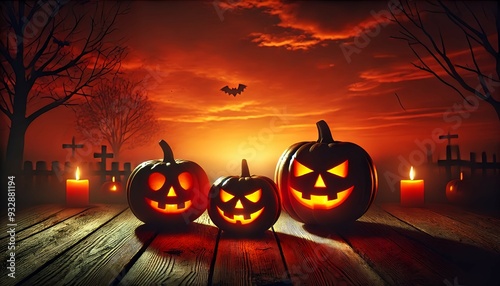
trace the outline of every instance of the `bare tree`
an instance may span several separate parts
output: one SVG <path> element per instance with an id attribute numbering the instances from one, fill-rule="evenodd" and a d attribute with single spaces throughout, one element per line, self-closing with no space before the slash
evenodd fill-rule
<path id="1" fill-rule="evenodd" d="M 417 68 L 431 74 L 441 82 L 455 91 L 467 102 L 471 103 L 463 93 L 471 93 L 494 107 L 500 121 L 499 81 L 500 73 L 500 4 L 496 1 L 469 2 L 461 1 L 400 1 L 399 6 L 400 10 L 391 12 L 394 20 L 400 27 L 400 34 L 394 38 L 406 41 L 419 63 L 412 64 Z M 462 42 L 465 53 L 459 53 L 455 48 L 457 42 Z"/>
<path id="2" fill-rule="evenodd" d="M 74 98 L 88 95 L 88 90 L 96 80 L 100 79 L 109 73 L 116 71 L 124 55 L 124 49 L 116 44 L 119 39 L 109 39 L 114 30 L 117 17 L 125 12 L 119 2 L 52 0 L 38 0 L 36 1 L 1 1 L 0 6 L 1 10 L 0 57 L 0 93 L 1 97 L 0 110 L 7 118 L 10 126 L 7 148 L 6 160 L 11 170 L 20 170 L 22 165 L 26 132 L 31 123 L 42 115 L 60 106 L 71 105 Z"/>
<path id="3" fill-rule="evenodd" d="M 88 141 L 95 140 L 97 135 L 106 140 L 113 150 L 114 158 L 119 158 L 122 147 L 126 146 L 130 149 L 140 146 L 148 142 L 152 135 L 158 131 L 158 123 L 154 113 L 153 107 L 151 102 L 146 95 L 146 91 L 139 82 L 133 82 L 120 77 L 116 77 L 111 81 L 104 81 L 93 90 L 92 95 L 85 104 L 81 104 L 75 107 L 77 129 Z"/>

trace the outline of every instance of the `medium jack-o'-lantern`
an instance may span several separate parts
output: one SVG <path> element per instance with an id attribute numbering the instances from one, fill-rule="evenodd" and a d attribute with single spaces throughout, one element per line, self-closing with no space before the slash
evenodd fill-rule
<path id="1" fill-rule="evenodd" d="M 209 202 L 208 213 L 214 224 L 224 231 L 240 235 L 258 234 L 263 232 L 268 229 L 275 223 L 279 216 L 281 210 L 277 188 L 274 182 L 269 178 L 262 176 L 251 176 L 245 159 L 242 159 L 242 176 L 233 176 L 221 177 L 215 181 L 210 190 L 209 195 Z"/>
<path id="2" fill-rule="evenodd" d="M 207 196 L 210 185 L 207 175 L 199 165 L 191 161 L 174 159 L 171 147 L 162 139 L 159 143 L 164 153 L 164 159 L 146 161 L 136 167 L 131 174 L 127 183 L 127 193 L 129 206 L 136 217 L 147 224 L 163 225 L 176 224 L 186 224 L 198 218 L 206 209 L 208 202 Z"/>
<path id="3" fill-rule="evenodd" d="M 471 202 L 470 187 L 470 182 L 464 180 L 462 171 L 460 174 L 460 179 L 456 180 L 452 180 L 446 184 L 446 197 L 451 203 L 460 204 L 467 204 Z"/>
<path id="4" fill-rule="evenodd" d="M 289 213 L 294 219 L 309 224 L 337 224 L 354 221 L 364 214 L 371 204 L 375 197 L 378 185 L 376 170 L 371 158 L 365 150 L 356 144 L 349 142 L 334 141 L 327 123 L 323 120 L 316 123 L 320 137 L 317 141 L 296 143 L 287 149 L 282 155 L 276 167 L 275 178 L 280 193 L 283 209 Z"/>

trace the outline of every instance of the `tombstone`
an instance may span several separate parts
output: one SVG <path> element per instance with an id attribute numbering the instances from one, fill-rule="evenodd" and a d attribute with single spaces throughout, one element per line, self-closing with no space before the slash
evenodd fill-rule
<path id="1" fill-rule="evenodd" d="M 482 165 L 482 173 L 484 176 L 487 172 L 487 165 L 488 165 L 486 152 L 482 152 L 481 167 Z"/>
<path id="2" fill-rule="evenodd" d="M 75 144 L 75 138 L 73 135 L 71 144 L 62 144 L 62 148 L 65 149 L 71 149 L 72 154 L 71 157 L 73 160 L 75 157 L 75 150 L 78 149 L 84 148 L 84 145 L 82 144 Z"/>
<path id="3" fill-rule="evenodd" d="M 61 169 L 59 161 L 52 161 L 51 165 L 51 169 L 53 174 L 57 181 L 62 182 L 60 181 L 64 181 L 64 171 Z"/>
<path id="4" fill-rule="evenodd" d="M 34 189 L 34 177 L 33 162 L 31 161 L 25 161 L 23 167 L 23 180 L 20 180 L 22 185 L 21 190 L 26 190 L 26 194 L 31 197 L 30 193 L 32 193 Z"/>
<path id="5" fill-rule="evenodd" d="M 457 160 L 458 162 L 456 163 L 460 163 L 460 155 L 459 146 L 457 145 L 452 145 L 451 143 L 451 139 L 458 138 L 458 134 L 450 134 L 449 131 L 447 135 L 441 135 L 437 138 L 442 139 L 447 139 L 448 141 L 446 148 L 446 153 L 445 166 L 446 174 L 448 178 L 452 178 L 453 177 L 452 170 L 453 160 Z M 455 159 L 453 159 L 453 153 L 457 154 Z"/>
<path id="6" fill-rule="evenodd" d="M 45 161 L 37 161 L 35 167 L 36 165 L 35 176 L 35 184 L 34 186 L 36 190 L 34 191 L 38 192 L 42 192 L 45 191 L 48 187 L 48 175 L 47 162 Z"/>
<path id="7" fill-rule="evenodd" d="M 119 162 L 112 162 L 111 165 L 111 177 L 113 177 L 114 176 L 116 181 L 119 182 L 121 181 L 119 169 Z"/>
<path id="8" fill-rule="evenodd" d="M 129 176 L 130 176 L 131 172 L 131 164 L 130 162 L 126 162 L 125 164 L 124 162 L 124 181 L 127 181 Z"/>
<path id="9" fill-rule="evenodd" d="M 107 147 L 106 145 L 102 145 L 101 148 L 101 153 L 94 153 L 94 158 L 101 158 L 100 167 L 99 174 L 100 172 L 101 183 L 105 182 L 106 178 L 106 162 L 107 158 L 113 158 L 113 153 L 107 153 Z"/>
<path id="10" fill-rule="evenodd" d="M 492 162 L 493 168 L 493 174 L 496 174 L 497 172 L 498 167 L 497 166 L 497 159 L 496 154 L 493 154 L 493 164 Z"/>
<path id="11" fill-rule="evenodd" d="M 476 153 L 472 152 L 470 152 L 470 165 L 471 175 L 474 175 L 475 173 L 476 167 L 477 169 L 476 157 Z"/>
<path id="12" fill-rule="evenodd" d="M 448 161 L 453 160 L 453 152 L 451 151 L 455 151 L 456 153 L 456 160 L 460 160 L 460 156 L 459 147 L 458 145 L 452 145 L 451 143 L 451 139 L 458 138 L 458 134 L 450 134 L 449 131 L 447 135 L 441 135 L 440 134 L 439 139 L 447 139 L 448 141 L 446 148 L 446 160 Z"/>

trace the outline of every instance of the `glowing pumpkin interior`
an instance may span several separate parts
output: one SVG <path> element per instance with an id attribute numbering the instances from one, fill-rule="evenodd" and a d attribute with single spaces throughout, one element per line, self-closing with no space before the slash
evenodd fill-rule
<path id="1" fill-rule="evenodd" d="M 354 186 L 348 188 L 337 192 L 333 192 L 334 186 L 327 186 L 321 173 L 318 173 L 313 187 L 317 192 L 314 194 L 306 195 L 301 191 L 290 187 L 290 191 L 296 200 L 303 205 L 311 209 L 325 209 L 325 210 L 334 208 L 342 204 L 349 197 L 353 190 Z M 345 161 L 333 167 L 326 170 L 326 173 L 342 178 L 346 178 L 348 174 L 348 160 Z M 293 163 L 293 173 L 294 177 L 301 177 L 316 171 L 295 160 Z M 325 194 L 318 194 L 323 193 Z"/>
<path id="2" fill-rule="evenodd" d="M 245 210 L 242 200 L 246 200 L 246 203 L 253 203 L 255 204 L 260 202 L 262 195 L 262 191 L 263 190 L 259 189 L 249 194 L 243 196 L 243 198 L 238 198 L 234 195 L 225 190 L 221 188 L 219 193 L 220 199 L 223 203 L 234 204 L 234 209 L 231 213 L 227 211 L 223 211 L 218 205 L 217 210 L 221 217 L 228 222 L 235 224 L 241 224 L 243 225 L 251 223 L 257 219 L 263 212 L 265 207 L 263 207 L 256 211 L 250 213 Z"/>
<path id="3" fill-rule="evenodd" d="M 185 192 L 189 191 L 193 184 L 193 180 L 191 175 L 187 172 L 183 172 L 178 175 L 178 183 L 181 189 L 175 189 L 173 184 L 168 185 L 167 178 L 163 174 L 158 172 L 154 172 L 149 175 L 148 181 L 148 185 L 151 191 L 155 192 L 164 191 L 166 198 L 164 199 L 170 202 L 179 196 L 179 192 Z M 145 199 L 147 204 L 156 211 L 166 214 L 176 214 L 181 213 L 190 208 L 192 204 L 192 200 L 180 201 L 173 203 L 166 203 L 154 200 L 146 197 Z"/>

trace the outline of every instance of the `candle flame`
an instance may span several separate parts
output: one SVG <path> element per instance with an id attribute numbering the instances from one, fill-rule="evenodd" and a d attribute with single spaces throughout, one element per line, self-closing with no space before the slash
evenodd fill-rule
<path id="1" fill-rule="evenodd" d="M 77 181 L 78 180 L 80 179 L 80 171 L 78 166 L 76 169 L 75 176 Z"/>
<path id="2" fill-rule="evenodd" d="M 463 172 L 460 172 L 460 180 L 463 180 Z"/>
<path id="3" fill-rule="evenodd" d="M 411 166 L 409 174 L 410 178 L 410 180 L 414 180 L 415 174 L 415 172 L 413 166 Z"/>
<path id="4" fill-rule="evenodd" d="M 110 190 L 114 192 L 117 191 L 117 187 L 115 183 L 115 176 L 112 176 L 112 183 L 113 183 L 110 189 Z"/>

